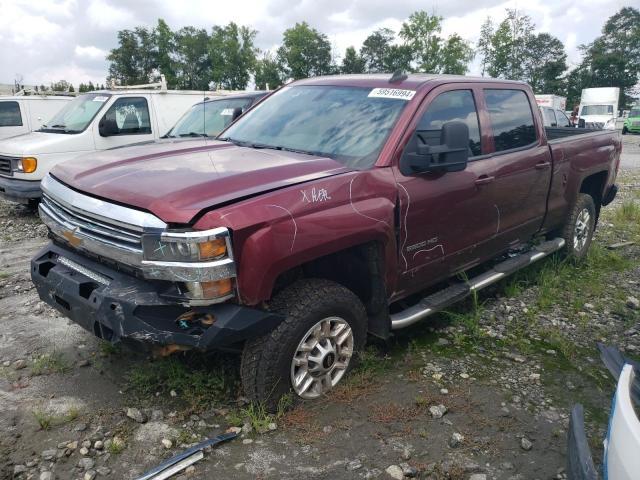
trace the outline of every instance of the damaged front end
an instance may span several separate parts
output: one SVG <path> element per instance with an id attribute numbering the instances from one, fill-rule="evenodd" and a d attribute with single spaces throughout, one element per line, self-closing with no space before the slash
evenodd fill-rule
<path id="1" fill-rule="evenodd" d="M 97 336 L 111 342 L 132 342 L 158 348 L 161 355 L 187 349 L 208 350 L 214 348 L 225 348 L 247 339 L 267 333 L 282 320 L 278 315 L 232 303 L 237 296 L 236 269 L 229 230 L 223 227 L 203 231 L 170 229 L 164 222 L 150 213 L 107 202 L 81 193 L 68 187 L 49 175 L 42 182 L 43 200 L 39 207 L 40 216 L 49 229 L 53 241 L 32 260 L 31 277 L 42 299 Z"/>

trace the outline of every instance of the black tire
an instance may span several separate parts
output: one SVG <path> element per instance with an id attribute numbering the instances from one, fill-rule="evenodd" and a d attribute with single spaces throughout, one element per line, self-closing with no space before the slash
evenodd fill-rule
<path id="1" fill-rule="evenodd" d="M 292 363 L 299 345 L 310 329 L 320 321 L 329 317 L 339 317 L 347 322 L 353 334 L 353 354 L 344 373 L 351 370 L 366 340 L 367 318 L 364 306 L 354 293 L 337 283 L 321 279 L 303 279 L 286 288 L 275 297 L 270 305 L 270 309 L 286 316 L 285 320 L 269 334 L 247 342 L 243 351 L 241 365 L 241 375 L 245 394 L 250 401 L 262 403 L 270 410 L 274 410 L 280 398 L 293 390 L 291 381 Z"/>
<path id="2" fill-rule="evenodd" d="M 596 207 L 593 199 L 589 194 L 579 193 L 561 233 L 562 238 L 565 240 L 565 253 L 568 258 L 577 261 L 582 261 L 587 255 L 594 234 L 596 222 Z M 584 212 L 588 212 L 588 221 L 584 222 Z M 579 227 L 578 222 L 586 224 L 583 229 Z"/>
<path id="3" fill-rule="evenodd" d="M 628 132 L 627 128 L 625 127 L 627 126 L 623 126 L 622 133 L 622 135 L 626 135 Z"/>

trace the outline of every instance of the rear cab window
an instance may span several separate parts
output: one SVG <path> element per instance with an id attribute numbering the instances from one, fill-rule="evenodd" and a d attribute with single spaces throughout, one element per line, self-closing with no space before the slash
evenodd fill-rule
<path id="1" fill-rule="evenodd" d="M 435 99 L 431 101 L 421 118 L 417 126 L 423 140 L 426 144 L 434 146 L 440 144 L 440 138 L 442 127 L 445 123 L 456 121 L 466 123 L 469 129 L 469 156 L 472 157 L 481 155 L 481 145 L 478 115 L 474 98 L 471 90 L 454 90 L 441 93 Z"/>
<path id="2" fill-rule="evenodd" d="M 4 127 L 23 126 L 23 123 L 19 103 L 16 101 L 0 101 L 0 127 Z"/>
<path id="3" fill-rule="evenodd" d="M 489 115 L 493 134 L 495 153 L 530 146 L 536 143 L 537 139 L 532 107 L 526 94 L 523 90 L 513 89 L 484 89 L 485 101 Z"/>

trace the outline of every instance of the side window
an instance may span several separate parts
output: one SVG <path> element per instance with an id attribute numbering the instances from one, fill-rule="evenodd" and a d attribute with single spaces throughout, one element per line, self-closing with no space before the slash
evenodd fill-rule
<path id="1" fill-rule="evenodd" d="M 426 132 L 424 136 L 426 143 L 430 145 L 438 145 L 440 142 L 440 135 L 442 127 L 445 123 L 453 121 L 458 121 L 466 123 L 469 129 L 470 138 L 469 142 L 470 156 L 476 156 L 481 154 L 480 132 L 477 111 L 473 95 L 471 90 L 456 90 L 442 93 L 435 98 L 429 105 L 418 124 L 417 129 Z"/>
<path id="2" fill-rule="evenodd" d="M 557 123 L 555 115 L 553 109 L 546 107 L 541 108 L 541 110 L 543 117 L 545 127 L 546 126 L 553 127 L 557 126 Z"/>
<path id="3" fill-rule="evenodd" d="M 144 97 L 126 97 L 122 98 L 118 98 L 105 114 L 104 118 L 104 122 L 113 133 L 113 135 L 147 134 L 151 133 L 150 119 L 147 101 Z"/>
<path id="4" fill-rule="evenodd" d="M 570 121 L 569 120 L 565 113 L 560 110 L 555 110 L 555 112 L 557 120 L 557 126 L 560 127 L 571 127 Z"/>
<path id="5" fill-rule="evenodd" d="M 20 109 L 18 102 L 14 101 L 6 101 L 4 102 L 0 102 L 0 127 L 19 126 L 23 126 Z"/>
<path id="6" fill-rule="evenodd" d="M 531 105 L 524 91 L 508 89 L 485 89 L 485 99 L 493 130 L 495 148 L 496 152 L 527 146 L 536 141 L 536 133 Z"/>

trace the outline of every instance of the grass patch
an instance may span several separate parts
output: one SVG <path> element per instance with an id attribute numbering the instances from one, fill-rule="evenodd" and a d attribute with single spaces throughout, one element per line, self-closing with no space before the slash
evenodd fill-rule
<path id="1" fill-rule="evenodd" d="M 105 341 L 101 341 L 99 344 L 99 349 L 100 353 L 104 356 L 108 356 L 115 355 L 119 353 L 120 353 L 120 347 L 109 342 Z"/>
<path id="2" fill-rule="evenodd" d="M 230 394 L 237 388 L 238 381 L 237 366 L 232 370 L 226 361 L 216 362 L 199 355 L 186 356 L 170 357 L 151 362 L 140 363 L 130 369 L 126 376 L 128 390 L 140 403 L 146 403 L 158 393 L 163 394 L 169 394 L 172 390 L 176 392 L 180 401 L 185 402 L 190 409 L 199 410 L 213 403 L 229 401 Z"/>
<path id="3" fill-rule="evenodd" d="M 125 442 L 121 438 L 116 436 L 112 439 L 111 440 L 107 446 L 107 450 L 109 454 L 116 455 L 122 453 L 124 450 L 126 446 Z"/>
<path id="4" fill-rule="evenodd" d="M 54 373 L 64 374 L 71 370 L 71 367 L 65 357 L 59 352 L 55 352 L 53 353 L 41 355 L 33 360 L 31 367 L 31 374 L 35 376 Z"/>
<path id="5" fill-rule="evenodd" d="M 52 427 L 62 425 L 70 422 L 78 418 L 79 412 L 76 408 L 72 408 L 64 415 L 56 415 L 46 412 L 38 410 L 32 412 L 35 419 L 41 430 L 50 430 Z"/>

